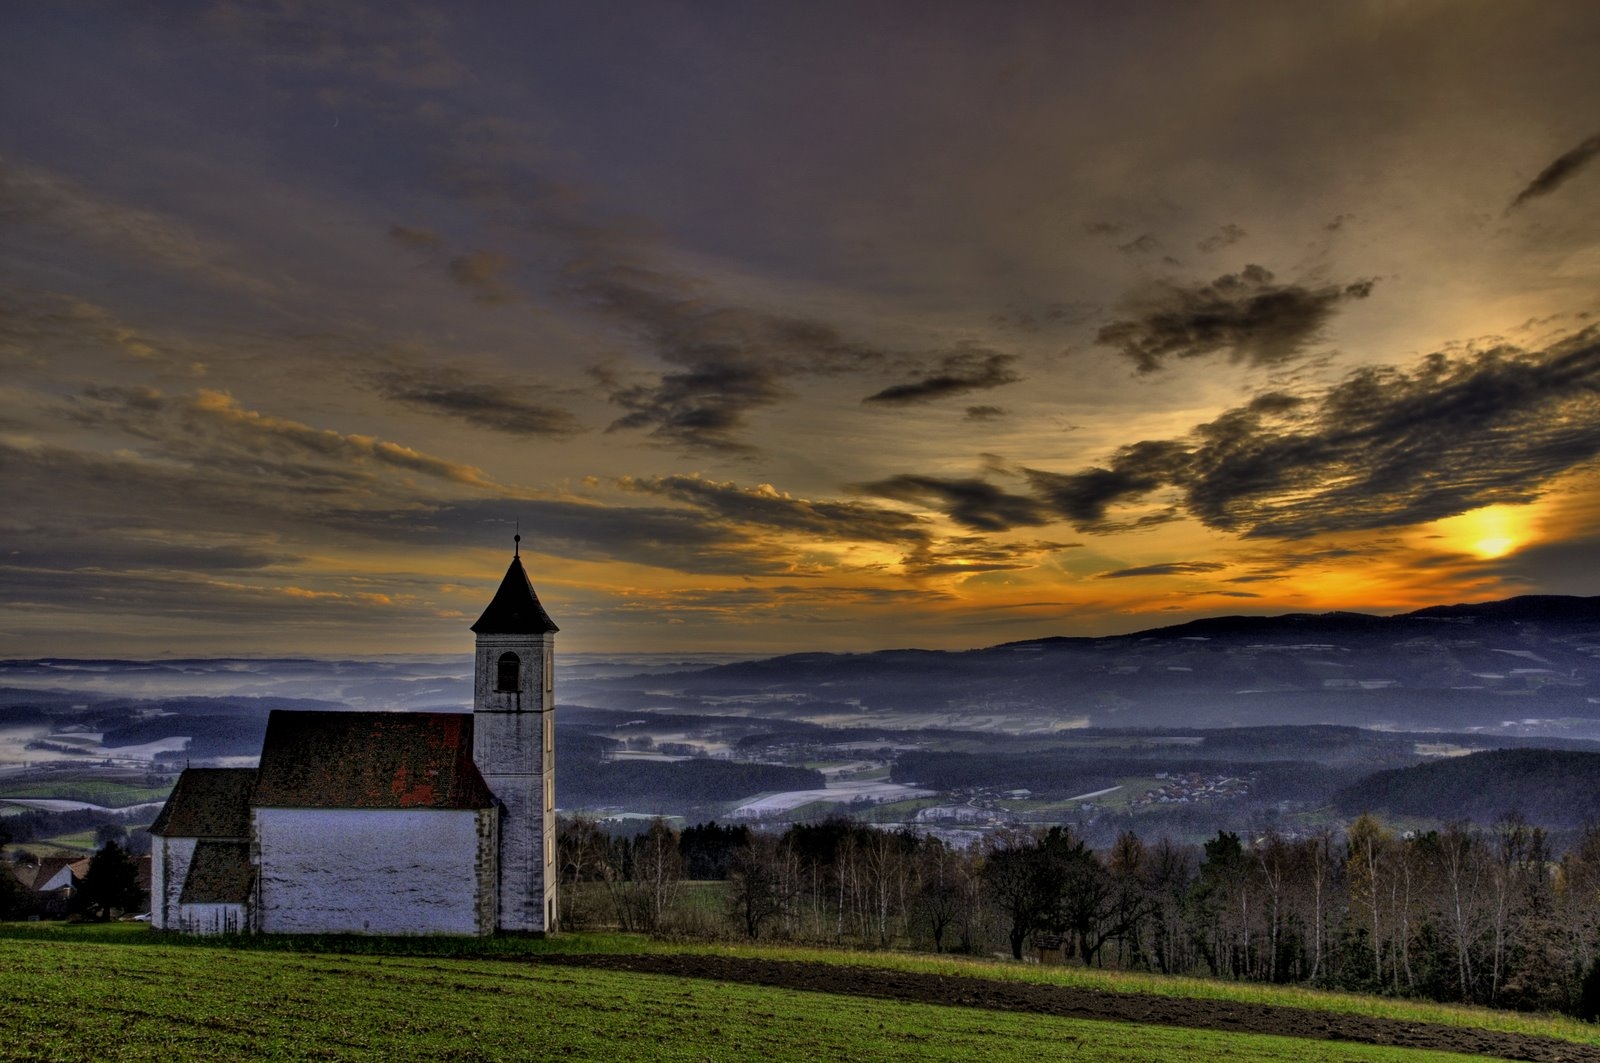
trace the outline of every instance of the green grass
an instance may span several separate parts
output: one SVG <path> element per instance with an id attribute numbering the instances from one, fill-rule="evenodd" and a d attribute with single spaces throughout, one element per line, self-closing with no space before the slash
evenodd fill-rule
<path id="1" fill-rule="evenodd" d="M 509 964 L 481 959 L 339 954 L 134 944 L 119 929 L 102 933 L 0 936 L 0 1058 L 48 1061 L 299 1060 L 746 1060 L 780 1063 L 851 1059 L 897 1061 L 994 1060 L 1173 1061 L 1177 1063 L 1286 1063 L 1312 1058 L 1340 1063 L 1459 1063 L 1472 1057 L 1425 1051 L 982 1011 L 608 971 Z"/>
<path id="2" fill-rule="evenodd" d="M 1243 1002 L 1457 1026 L 1558 1038 L 1600 1047 L 1600 1027 L 1563 1016 L 1511 1012 L 1485 1008 L 1275 985 L 1060 966 L 1049 966 L 920 954 L 751 945 L 681 945 L 649 943 L 651 950 L 679 950 L 742 956 L 840 963 L 912 972 L 963 975 L 1127 993 Z M 639 945 L 615 951 L 644 951 Z"/>
<path id="3" fill-rule="evenodd" d="M 80 851 L 86 854 L 94 852 L 96 848 L 94 830 L 86 830 L 69 834 L 55 836 L 47 839 L 40 839 L 45 843 L 60 848 Z"/>
<path id="4" fill-rule="evenodd" d="M 153 787 L 112 780 L 98 779 L 80 778 L 57 780 L 5 787 L 0 798 L 53 799 L 87 802 L 110 808 L 122 808 L 136 804 L 165 800 L 172 789 L 171 784 Z"/>
<path id="5" fill-rule="evenodd" d="M 1292 987 L 902 953 L 837 950 L 766 945 L 727 945 L 657 941 L 643 936 L 614 933 L 569 933 L 546 939 L 375 938 L 356 936 L 268 936 L 221 943 L 214 939 L 169 937 L 152 933 L 142 924 L 75 925 L 47 924 L 0 924 L 0 999 L 5 999 L 10 948 L 61 948 L 117 946 L 119 951 L 209 955 L 232 963 L 238 958 L 272 953 L 325 959 L 335 956 L 476 965 L 490 976 L 504 958 L 555 953 L 629 954 L 646 953 L 684 953 L 832 963 L 900 971 L 1011 980 L 1128 993 L 1234 1001 L 1550 1037 L 1600 1048 L 1600 1027 L 1569 1018 Z M 1346 1057 L 1325 1054 L 1326 1043 L 1319 1043 L 1313 1055 L 1320 1060 Z M 1295 1058 L 1271 1054 L 1243 1059 Z M 588 972 L 568 971 L 571 977 L 588 978 Z M 1386 1059 L 1391 1056 L 1370 1055 L 1353 1058 Z M 879 1004 L 890 1010 L 911 1005 Z M 1397 1060 L 1423 1057 L 1402 1054 Z M 1156 1055 L 1141 1058 L 1179 1058 Z"/>

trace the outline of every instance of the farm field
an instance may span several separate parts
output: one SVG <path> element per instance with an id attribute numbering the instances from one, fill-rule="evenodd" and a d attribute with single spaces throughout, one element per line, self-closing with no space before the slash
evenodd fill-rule
<path id="1" fill-rule="evenodd" d="M 1130 986 L 1089 972 L 812 950 L 668 946 L 616 935 L 569 935 L 547 942 L 459 942 L 465 955 L 430 955 L 458 944 L 424 940 L 323 942 L 368 952 L 318 951 L 314 942 L 273 942 L 272 947 L 236 949 L 212 944 L 153 942 L 144 928 L 11 928 L 0 930 L 0 1060 L 383 1059 L 805 1060 L 856 1059 L 909 1060 L 1006 1059 L 1287 1061 L 1306 1059 L 1414 1063 L 1475 1058 L 1600 1059 L 1600 1031 L 1575 1022 L 1381 1001 L 1388 1013 L 1408 1023 L 1455 1023 L 1468 1045 L 1499 1037 L 1491 1056 L 1074 1017 L 1005 1008 L 992 993 L 1068 995 L 1092 985 L 1096 997 L 1153 1005 L 1203 1001 L 1190 985 L 1164 997 L 1123 995 Z M 1358 1014 L 1365 998 L 1327 995 L 1329 1015 Z M 1321 994 L 1299 993 L 1292 1003 L 1315 1009 Z M 1503 1055 L 1506 1043 L 1526 1049 Z"/>

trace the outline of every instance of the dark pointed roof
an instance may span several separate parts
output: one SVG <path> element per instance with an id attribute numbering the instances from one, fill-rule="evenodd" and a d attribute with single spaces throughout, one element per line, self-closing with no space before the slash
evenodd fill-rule
<path id="1" fill-rule="evenodd" d="M 518 556 L 515 556 L 492 600 L 470 630 L 478 634 L 542 634 L 555 632 L 559 630 L 542 607 Z"/>
<path id="2" fill-rule="evenodd" d="M 254 870 L 249 861 L 250 843 L 236 841 L 202 840 L 197 843 L 179 898 L 179 904 L 248 903 L 254 879 Z"/>
<path id="3" fill-rule="evenodd" d="M 250 834 L 250 798 L 256 782 L 256 769 L 216 768 L 187 768 L 180 776 L 169 798 L 149 830 L 150 834 L 174 837 L 216 838 L 248 838 Z"/>
<path id="4" fill-rule="evenodd" d="M 270 713 L 252 803 L 254 807 L 369 809 L 479 809 L 493 807 L 494 798 L 473 760 L 473 719 L 472 714 L 274 710 Z"/>

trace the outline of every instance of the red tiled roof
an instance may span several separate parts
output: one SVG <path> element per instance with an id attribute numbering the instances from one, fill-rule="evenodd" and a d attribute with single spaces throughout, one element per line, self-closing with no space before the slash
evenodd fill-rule
<path id="1" fill-rule="evenodd" d="M 187 768 L 181 775 L 166 803 L 149 829 L 154 836 L 247 839 L 250 834 L 250 797 L 255 785 L 256 769 Z"/>
<path id="2" fill-rule="evenodd" d="M 537 634 L 552 633 L 559 630 L 543 608 L 518 557 L 514 557 L 494 597 L 471 629 L 476 634 Z"/>
<path id="3" fill-rule="evenodd" d="M 294 711 L 274 710 L 269 717 L 252 806 L 303 808 L 412 808 L 477 809 L 491 807 L 495 800 L 472 759 L 473 721 L 471 714 Z"/>

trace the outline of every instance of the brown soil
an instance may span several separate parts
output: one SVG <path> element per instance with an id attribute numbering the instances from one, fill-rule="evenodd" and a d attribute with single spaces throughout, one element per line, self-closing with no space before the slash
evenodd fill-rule
<path id="1" fill-rule="evenodd" d="M 1549 1063 L 1560 1061 L 1600 1061 L 1600 1050 L 1552 1038 L 1269 1005 L 1111 992 L 958 976 L 913 973 L 835 964 L 694 955 L 576 955 L 543 956 L 532 962 L 694 978 L 906 1001 L 1101 1020 L 1108 1020 L 1429 1049 Z"/>

